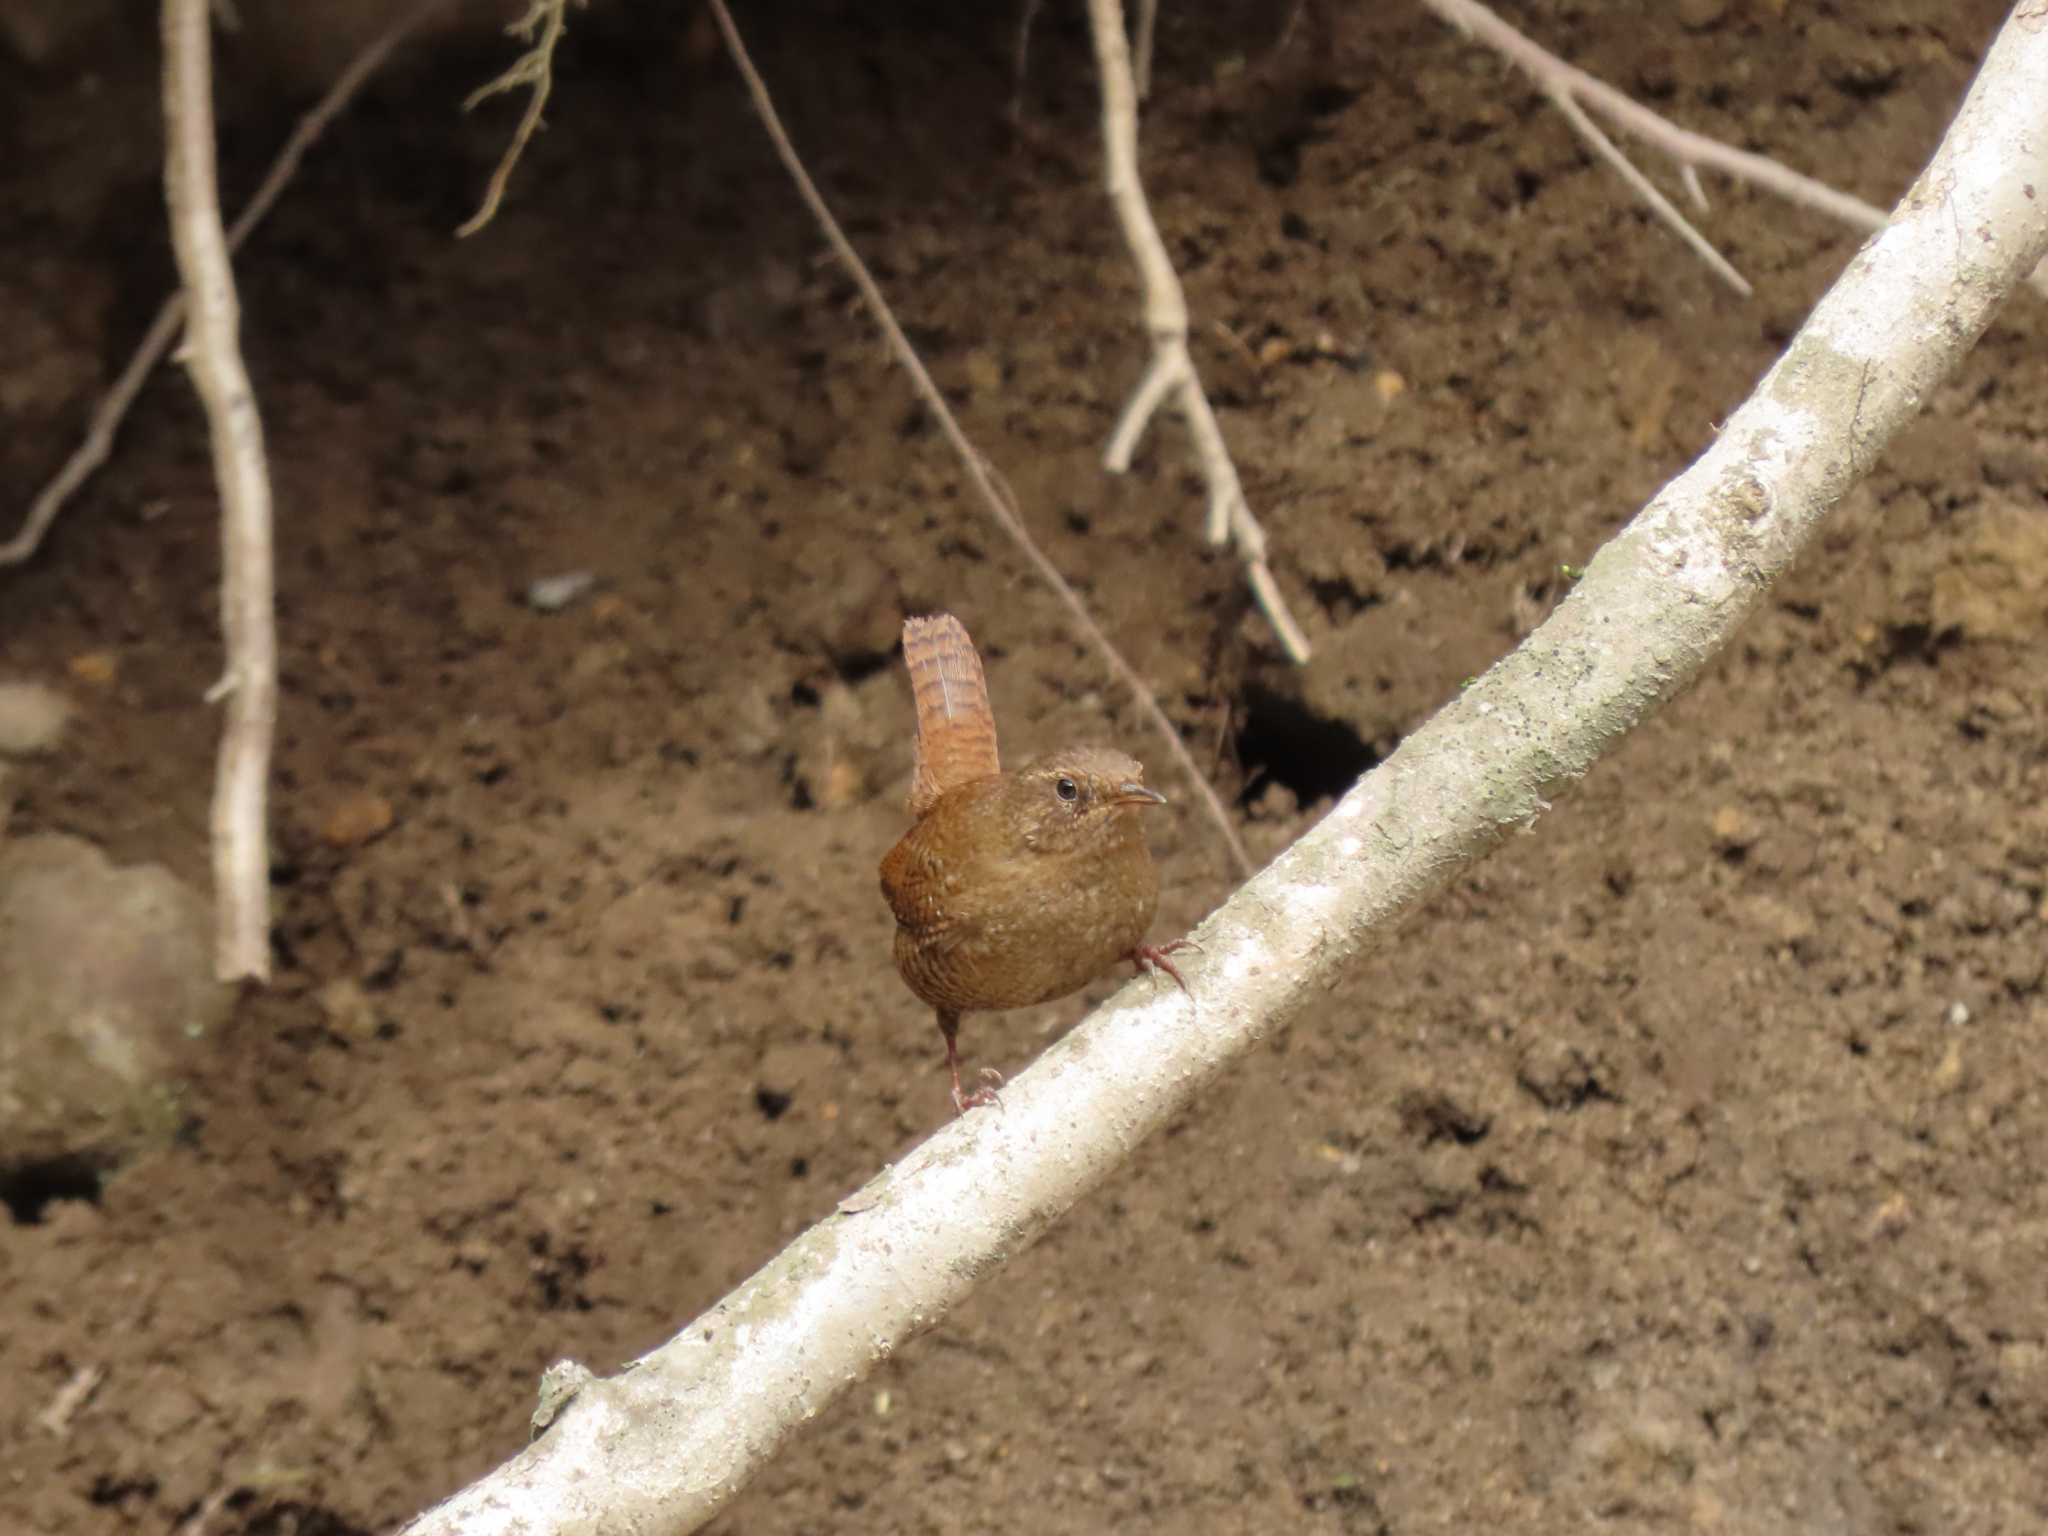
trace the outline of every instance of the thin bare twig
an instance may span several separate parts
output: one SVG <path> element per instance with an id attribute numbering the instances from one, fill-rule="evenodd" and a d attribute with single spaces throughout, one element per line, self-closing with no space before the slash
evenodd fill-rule
<path id="1" fill-rule="evenodd" d="M 1137 157 L 1137 93 L 1120 0 L 1088 0 L 1101 83 L 1107 188 L 1140 278 L 1145 300 L 1145 323 L 1154 348 L 1151 364 L 1114 430 L 1103 460 L 1110 473 L 1126 473 L 1138 442 L 1156 411 L 1170 397 L 1176 400 L 1187 423 L 1209 494 L 1208 541 L 1215 545 L 1235 541 L 1255 600 L 1291 660 L 1301 665 L 1310 657 L 1309 642 L 1287 609 L 1269 569 L 1264 532 L 1250 510 L 1216 418 L 1194 368 L 1188 345 L 1188 316 L 1184 293 L 1144 196 Z"/>
<path id="2" fill-rule="evenodd" d="M 1027 81 L 1031 35 L 1043 0 L 1023 0 L 1013 52 L 1012 91 L 1008 115 L 1012 128 L 1021 128 L 1024 118 L 1024 99 Z"/>
<path id="3" fill-rule="evenodd" d="M 1697 230 L 1613 142 L 1585 112 L 1568 91 L 1554 83 L 1545 89 L 1548 97 L 1565 118 L 1576 134 L 1630 186 L 1651 210 L 1655 217 L 1673 231 L 1713 272 L 1744 298 L 1752 296 L 1754 287 Z"/>
<path id="4" fill-rule="evenodd" d="M 107 461 L 115 437 L 141 389 L 179 333 L 185 317 L 183 289 L 166 298 L 134 355 L 96 408 L 84 440 L 34 500 L 16 536 L 0 546 L 0 566 L 22 563 L 34 555 L 56 517 L 85 481 Z M 366 46 L 335 81 L 321 101 L 298 122 L 253 195 L 228 230 L 228 251 L 234 254 L 270 210 L 298 170 L 306 153 L 393 51 L 417 27 L 452 0 L 426 0 Z"/>
<path id="5" fill-rule="evenodd" d="M 1153 694 L 1090 615 L 1085 604 L 1034 540 L 999 488 L 985 459 L 968 439 L 896 319 L 881 290 L 844 233 L 803 166 L 723 0 L 710 0 L 710 7 L 762 122 L 800 195 L 879 323 L 894 355 L 910 375 L 918 393 L 962 463 L 991 514 L 1067 608 L 1076 627 L 1129 688 L 1169 746 L 1171 753 L 1201 797 L 1241 876 L 1253 873 L 1250 857 L 1212 786 L 1197 768 L 1181 737 Z"/>
<path id="6" fill-rule="evenodd" d="M 1156 33 L 1157 12 L 1159 0 L 1138 0 L 1138 16 L 1132 50 L 1134 57 L 1134 80 L 1137 99 L 1141 102 L 1149 100 L 1151 92 L 1151 79 Z"/>
<path id="7" fill-rule="evenodd" d="M 1680 164 L 1702 166 L 1774 192 L 1782 197 L 1868 231 L 1881 227 L 1886 217 L 1884 210 L 1795 171 L 1765 156 L 1742 151 L 1669 122 L 1594 76 L 1557 57 L 1505 22 L 1479 0 L 1421 0 L 1422 4 L 1449 25 L 1507 58 L 1547 89 L 1557 87 Z"/>
<path id="8" fill-rule="evenodd" d="M 206 411 L 223 514 L 222 608 L 227 668 L 209 696 L 227 703 L 212 814 L 217 975 L 223 980 L 268 979 L 270 973 L 267 784 L 277 698 L 271 493 L 260 416 L 239 347 L 239 308 L 216 184 L 209 17 L 206 0 L 163 0 L 166 188 L 173 244 L 191 315 L 183 355 Z"/>
<path id="9" fill-rule="evenodd" d="M 534 133 L 543 125 L 543 113 L 552 89 L 552 65 L 554 53 L 566 29 L 565 12 L 569 0 L 531 0 L 526 14 L 507 28 L 507 33 L 533 45 L 503 73 L 472 93 L 464 102 L 464 111 L 471 111 L 490 96 L 528 87 L 530 95 L 513 138 L 491 176 L 483 202 L 476 213 L 455 231 L 458 237 L 467 237 L 483 229 L 495 216 L 512 173 Z"/>

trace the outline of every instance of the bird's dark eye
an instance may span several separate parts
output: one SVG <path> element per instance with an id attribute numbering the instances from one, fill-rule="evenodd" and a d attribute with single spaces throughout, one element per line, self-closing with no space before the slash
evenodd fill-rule
<path id="1" fill-rule="evenodd" d="M 1055 787 L 1056 793 L 1061 800 L 1069 802 L 1075 801 L 1078 797 L 1078 786 L 1072 778 L 1062 776 L 1056 782 Z"/>

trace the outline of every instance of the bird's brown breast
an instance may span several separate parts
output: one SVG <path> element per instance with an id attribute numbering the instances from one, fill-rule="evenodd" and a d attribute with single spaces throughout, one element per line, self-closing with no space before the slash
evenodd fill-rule
<path id="1" fill-rule="evenodd" d="M 1157 908 L 1158 877 L 1134 809 L 1108 811 L 1100 834 L 1051 850 L 1027 845 L 1011 811 L 1002 775 L 960 785 L 940 798 L 882 861 L 880 886 L 898 922 L 895 951 L 898 967 L 914 994 L 935 1007 L 962 1012 L 1027 1006 L 1067 995 L 1097 978 L 1142 942 Z"/>

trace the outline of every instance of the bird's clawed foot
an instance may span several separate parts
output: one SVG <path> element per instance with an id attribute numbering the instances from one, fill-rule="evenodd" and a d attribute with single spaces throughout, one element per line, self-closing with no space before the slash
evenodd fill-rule
<path id="1" fill-rule="evenodd" d="M 1001 1074 L 992 1068 L 983 1068 L 980 1073 L 985 1085 L 969 1095 L 962 1089 L 957 1039 L 960 1017 L 957 1012 L 940 1009 L 936 1018 L 946 1045 L 946 1063 L 951 1077 L 952 1099 L 958 1113 L 963 1114 L 970 1108 L 992 1105 L 1001 1108 L 1001 1100 L 994 1088 L 1003 1081 Z"/>
<path id="2" fill-rule="evenodd" d="M 980 1075 L 985 1085 L 970 1094 L 963 1092 L 956 1065 L 953 1074 L 952 1098 L 958 1113 L 964 1114 L 969 1108 L 993 1106 L 1001 1108 L 1002 1102 L 996 1089 L 1003 1081 L 1002 1074 L 993 1068 L 985 1067 L 980 1070 Z"/>
<path id="3" fill-rule="evenodd" d="M 1127 956 L 1141 973 L 1163 972 L 1172 978 L 1182 991 L 1192 997 L 1184 978 L 1168 956 L 1186 950 L 1200 951 L 1201 946 L 1191 939 L 1181 938 L 1159 946 L 1140 944 Z"/>

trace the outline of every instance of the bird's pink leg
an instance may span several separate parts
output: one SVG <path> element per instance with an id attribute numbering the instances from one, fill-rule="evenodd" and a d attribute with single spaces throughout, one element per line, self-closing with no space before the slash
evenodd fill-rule
<path id="1" fill-rule="evenodd" d="M 947 1055 L 947 1064 L 951 1078 L 953 1100 L 957 1112 L 964 1114 L 969 1108 L 993 1105 L 1000 1107 L 1001 1101 L 993 1086 L 985 1086 L 970 1094 L 964 1093 L 961 1082 L 957 1044 L 960 1015 L 956 1011 L 941 1009 L 937 1011 L 937 1021 L 945 1040 Z M 981 1075 L 992 1084 L 1000 1084 L 1002 1075 L 991 1068 L 983 1068 Z"/>

